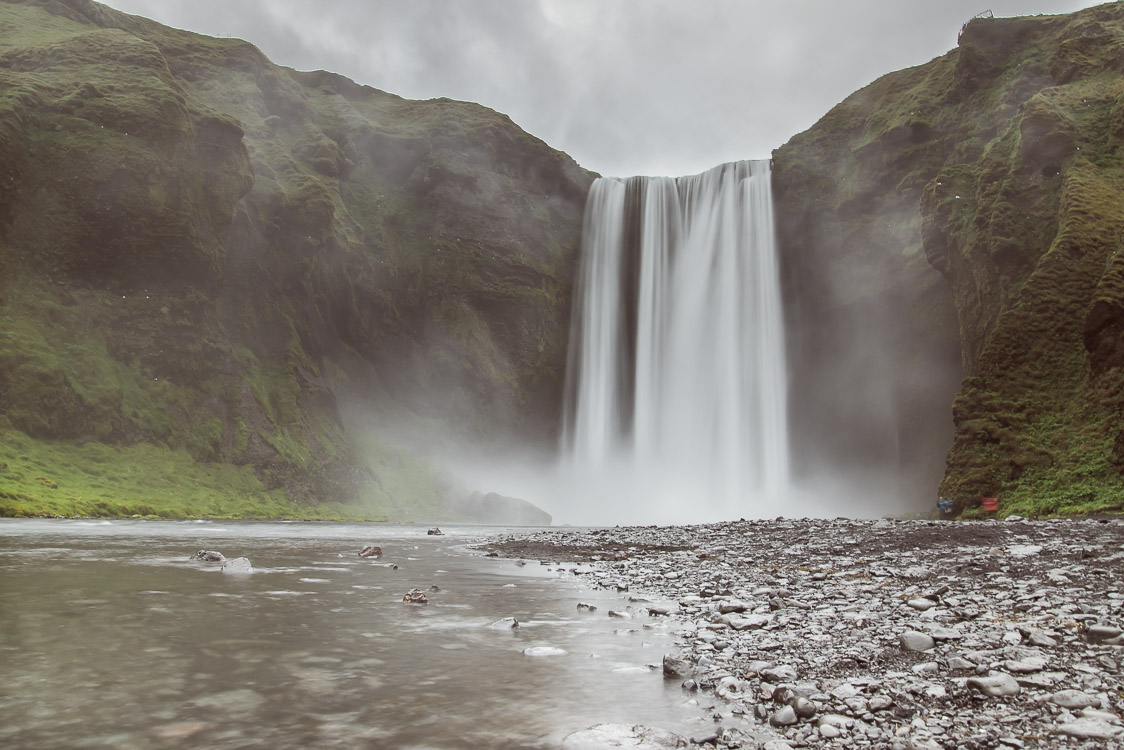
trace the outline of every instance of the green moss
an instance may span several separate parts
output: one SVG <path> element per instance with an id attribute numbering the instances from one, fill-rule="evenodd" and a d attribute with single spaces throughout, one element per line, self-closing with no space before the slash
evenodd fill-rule
<path id="1" fill-rule="evenodd" d="M 118 446 L 97 442 L 76 443 L 31 439 L 0 416 L 0 516 L 135 516 L 171 518 L 208 517 L 243 518 L 302 518 L 356 520 L 382 520 L 386 518 L 370 508 L 329 503 L 311 507 L 290 502 L 282 491 L 268 491 L 250 467 L 219 463 L 201 464 L 187 452 L 149 444 Z"/>
<path id="2" fill-rule="evenodd" d="M 0 3 L 0 174 L 0 257 L 0 411 L 29 441 L 76 448 L 98 442 L 126 451 L 146 446 L 193 459 L 201 472 L 236 462 L 270 491 L 311 506 L 363 492 L 356 456 L 341 425 L 336 388 L 378 393 L 384 402 L 464 435 L 512 429 L 521 417 L 510 405 L 536 403 L 539 414 L 552 414 L 557 394 L 538 386 L 561 368 L 567 294 L 539 292 L 568 288 L 588 174 L 504 117 L 478 105 L 448 101 L 410 102 L 327 73 L 302 73 L 276 67 L 245 41 L 202 37 L 102 7 L 85 17 L 34 3 Z M 553 426 L 536 416 L 545 435 Z"/>

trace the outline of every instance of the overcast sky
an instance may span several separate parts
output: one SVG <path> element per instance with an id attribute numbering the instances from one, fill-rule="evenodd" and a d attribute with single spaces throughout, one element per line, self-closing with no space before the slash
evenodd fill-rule
<path id="1" fill-rule="evenodd" d="M 509 115 L 521 127 L 574 157 L 586 168 L 608 175 L 695 173 L 725 161 L 762 157 L 813 123 L 847 95 L 887 72 L 923 63 L 953 48 L 962 23 L 988 8 L 998 16 L 1062 13 L 1097 4 L 1076 0 L 593 0 L 146 0 L 108 0 L 113 7 L 196 32 L 249 39 L 276 63 L 304 70 L 325 69 L 409 98 L 447 97 L 478 102 Z"/>

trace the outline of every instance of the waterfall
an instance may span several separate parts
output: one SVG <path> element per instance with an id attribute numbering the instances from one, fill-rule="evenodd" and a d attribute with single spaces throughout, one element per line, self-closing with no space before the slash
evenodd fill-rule
<path id="1" fill-rule="evenodd" d="M 788 491 L 789 473 L 783 328 L 768 161 L 725 164 L 699 175 L 679 178 L 600 178 L 592 184 L 585 215 L 582 257 L 575 291 L 561 443 L 566 466 L 586 481 L 585 500 L 603 521 L 679 521 L 774 515 Z"/>

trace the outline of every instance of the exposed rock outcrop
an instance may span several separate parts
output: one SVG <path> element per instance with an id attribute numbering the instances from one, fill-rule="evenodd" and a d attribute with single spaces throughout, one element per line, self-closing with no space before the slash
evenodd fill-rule
<path id="1" fill-rule="evenodd" d="M 1003 496 L 1003 508 L 1025 512 L 1083 511 L 1124 506 L 1122 446 L 1124 275 L 1116 256 L 1124 221 L 1124 183 L 1119 172 L 1123 111 L 1124 8 L 1110 4 L 1064 16 L 973 20 L 964 28 L 957 49 L 922 66 L 887 75 L 853 95 L 774 154 L 796 391 L 807 395 L 794 409 L 795 432 L 840 466 L 853 461 L 900 465 L 933 501 L 939 469 L 931 460 L 953 438 L 939 492 L 963 511 L 984 496 Z M 961 372 L 966 376 L 953 404 L 954 435 L 949 435 L 947 401 Z M 850 442 L 836 441 L 839 430 L 866 424 Z"/>
<path id="2" fill-rule="evenodd" d="M 357 429 L 384 441 L 405 423 L 479 441 L 505 437 L 548 444 L 554 434 L 567 330 L 569 291 L 589 175 L 566 156 L 521 130 L 508 117 L 475 104 L 445 100 L 409 101 L 326 72 L 299 72 L 274 65 L 249 43 L 176 30 L 84 0 L 0 4 L 0 316 L 9 335 L 0 346 L 0 427 L 41 440 L 155 445 L 185 450 L 201 465 L 250 465 L 264 488 L 302 503 L 366 500 L 370 508 L 410 506 L 418 472 L 368 460 L 355 446 Z"/>

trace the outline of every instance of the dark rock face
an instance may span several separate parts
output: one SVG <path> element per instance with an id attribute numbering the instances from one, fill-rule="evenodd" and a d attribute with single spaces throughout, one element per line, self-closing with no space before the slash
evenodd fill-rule
<path id="1" fill-rule="evenodd" d="M 1118 100 L 1124 45 L 1124 10 L 1108 4 L 1067 16 L 972 20 L 963 31 L 958 49 L 923 66 L 890 74 L 846 99 L 812 128 L 775 152 L 775 178 L 791 336 L 795 391 L 808 395 L 793 410 L 795 436 L 838 465 L 857 459 L 899 465 L 920 482 L 931 504 L 941 467 L 931 461 L 953 439 L 939 492 L 962 510 L 985 496 L 1002 496 L 1006 509 L 1036 513 L 1120 507 L 1122 384 L 1121 272 L 1116 256 L 1124 213 L 1116 162 L 1124 128 Z M 837 425 L 868 425 L 841 450 Z M 966 377 L 953 404 L 954 433 L 949 432 L 947 405 L 961 373 Z"/>
<path id="2" fill-rule="evenodd" d="M 264 483 L 297 501 L 352 500 L 371 487 L 382 493 L 379 474 L 356 456 L 350 414 L 393 409 L 397 419 L 436 422 L 452 436 L 548 443 L 554 436 L 568 327 L 569 293 L 589 175 L 566 156 L 520 130 L 508 117 L 474 104 L 442 100 L 411 102 L 326 72 L 300 73 L 273 65 L 248 43 L 187 33 L 80 0 L 4 5 L 0 9 L 0 91 L 8 92 L 0 105 L 0 312 L 14 336 L 0 347 L 0 415 L 31 438 L 135 444 L 145 442 L 185 449 L 198 461 L 251 465 Z M 44 336 L 35 320 L 53 322 Z"/>

